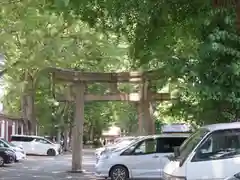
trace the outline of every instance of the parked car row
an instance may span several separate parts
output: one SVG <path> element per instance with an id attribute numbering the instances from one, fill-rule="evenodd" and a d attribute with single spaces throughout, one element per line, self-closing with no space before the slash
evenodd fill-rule
<path id="1" fill-rule="evenodd" d="M 2 138 L 0 138 L 0 166 L 2 166 L 5 164 L 7 164 L 20 161 L 25 159 L 26 158 L 26 154 L 45 155 L 51 156 L 55 156 L 61 153 L 61 148 L 60 144 L 56 144 L 45 138 L 40 136 L 17 135 L 12 135 L 11 137 L 11 141 L 9 142 Z"/>
<path id="2" fill-rule="evenodd" d="M 21 160 L 26 158 L 26 154 L 23 149 L 22 147 L 19 147 L 15 145 L 14 144 L 9 142 L 2 138 L 0 138 L 0 166 L 4 166 L 2 165 L 7 164 L 20 161 Z"/>
<path id="3" fill-rule="evenodd" d="M 200 128 L 193 133 L 165 133 L 158 135 L 145 136 L 141 137 L 136 137 L 130 144 L 119 146 L 122 141 L 121 141 L 112 146 L 118 147 L 111 150 L 106 150 L 107 147 L 99 153 L 97 153 L 96 166 L 96 176 L 103 178 L 111 178 L 111 180 L 115 180 L 119 179 L 124 180 L 131 178 L 157 179 L 172 180 L 195 180 L 220 179 L 233 180 L 240 179 L 240 122 L 229 123 L 208 125 Z"/>

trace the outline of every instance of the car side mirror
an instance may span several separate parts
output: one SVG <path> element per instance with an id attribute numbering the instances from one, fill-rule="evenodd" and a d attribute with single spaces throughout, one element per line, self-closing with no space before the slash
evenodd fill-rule
<path id="1" fill-rule="evenodd" d="M 175 146 L 177 147 L 174 147 L 174 156 L 176 157 L 180 156 L 180 151 L 179 146 Z"/>
<path id="2" fill-rule="evenodd" d="M 206 149 L 202 149 L 198 152 L 201 154 L 205 154 L 208 153 L 208 150 Z"/>
<path id="3" fill-rule="evenodd" d="M 204 159 L 209 157 L 209 153 L 207 149 L 201 149 L 197 151 L 194 157 L 194 159 Z"/>
<path id="4" fill-rule="evenodd" d="M 143 154 L 143 151 L 140 149 L 136 149 L 134 153 L 135 154 Z"/>
<path id="5" fill-rule="evenodd" d="M 4 144 L 3 145 L 1 142 L 0 147 L 5 147 Z"/>

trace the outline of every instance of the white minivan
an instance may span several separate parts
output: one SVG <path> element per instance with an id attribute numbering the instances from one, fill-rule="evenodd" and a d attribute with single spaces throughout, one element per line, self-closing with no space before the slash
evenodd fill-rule
<path id="1" fill-rule="evenodd" d="M 138 140 L 126 147 L 120 147 L 112 151 L 107 152 L 101 155 L 97 161 L 95 166 L 96 170 L 96 177 L 107 178 L 109 177 L 113 180 L 119 180 L 117 179 L 125 180 L 129 178 L 144 178 L 148 179 L 153 178 L 161 178 L 162 171 L 164 166 L 167 161 L 167 156 L 173 154 L 174 147 L 179 146 L 186 140 L 189 135 L 188 133 L 174 133 L 170 134 L 153 135 L 142 137 Z"/>
<path id="2" fill-rule="evenodd" d="M 15 144 L 15 145 L 23 148 L 27 155 L 28 154 L 44 155 L 53 156 L 58 155 L 60 152 L 60 144 L 58 144 L 54 143 L 43 137 L 39 136 L 20 135 L 12 135 L 11 138 L 11 143 Z"/>
<path id="3" fill-rule="evenodd" d="M 164 179 L 167 180 L 220 180 L 233 176 L 235 174 L 239 173 L 240 169 L 240 122 L 235 122 L 233 123 L 214 124 L 202 127 L 190 136 L 175 152 L 175 156 L 169 159 L 168 163 L 164 169 Z"/>

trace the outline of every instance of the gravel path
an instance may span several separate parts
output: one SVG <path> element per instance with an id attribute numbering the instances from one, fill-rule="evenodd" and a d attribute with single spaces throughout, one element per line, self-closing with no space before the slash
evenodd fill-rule
<path id="1" fill-rule="evenodd" d="M 93 150 L 84 150 L 83 165 L 84 169 L 86 172 L 82 174 L 74 173 L 67 173 L 71 168 L 71 154 L 66 154 L 55 157 L 39 156 L 28 156 L 27 159 L 21 162 L 9 165 L 0 168 L 0 180 L 64 180 L 68 179 L 71 180 L 95 180 L 94 173 L 94 167 L 95 159 L 94 155 Z"/>

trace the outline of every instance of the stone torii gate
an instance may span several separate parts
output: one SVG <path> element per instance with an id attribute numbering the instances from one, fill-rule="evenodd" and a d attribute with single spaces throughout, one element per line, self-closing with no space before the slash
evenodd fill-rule
<path id="1" fill-rule="evenodd" d="M 73 126 L 73 139 L 72 146 L 73 144 L 72 161 L 72 172 L 82 172 L 82 163 L 83 135 L 84 113 L 84 101 L 129 101 L 138 102 L 139 116 L 139 124 L 141 132 L 145 134 L 153 134 L 155 131 L 153 119 L 152 120 L 150 109 L 150 102 L 158 100 L 162 101 L 171 99 L 169 93 L 150 93 L 148 84 L 150 80 L 158 79 L 157 71 L 140 72 L 132 72 L 110 73 L 105 73 L 85 72 L 77 71 L 55 68 L 48 68 L 44 70 L 52 74 L 56 82 L 60 82 L 69 83 L 73 86 L 74 92 L 74 97 L 70 96 L 58 100 L 61 101 L 75 101 L 75 114 Z M 124 93 L 117 93 L 105 95 L 100 95 L 86 94 L 86 87 L 87 83 L 105 83 L 114 84 L 111 89 L 115 89 L 115 93 L 117 88 L 117 83 L 136 83 L 141 85 L 140 93 L 132 93 L 128 94 Z"/>
<path id="2" fill-rule="evenodd" d="M 168 93 L 154 93 L 150 91 L 148 91 L 149 101 L 148 103 L 143 103 L 144 99 L 142 98 L 143 96 L 141 88 L 140 87 L 139 93 L 123 93 L 119 92 L 117 87 L 111 88 L 110 86 L 110 92 L 107 94 L 102 95 L 98 95 L 88 94 L 86 89 L 85 91 L 84 98 L 85 103 L 86 102 L 95 101 L 125 101 L 134 103 L 136 106 L 138 117 L 138 127 L 139 125 L 138 131 L 139 135 L 150 134 L 154 134 L 155 132 L 155 125 L 152 116 L 150 117 L 145 117 L 147 113 L 144 113 L 144 109 L 148 111 L 149 110 L 148 116 L 152 115 L 151 110 L 151 102 L 160 101 L 165 101 L 170 100 L 170 94 Z M 71 102 L 76 103 L 76 92 L 74 92 L 74 88 L 71 84 L 67 89 L 65 95 L 61 97 L 57 97 L 57 101 L 60 102 Z M 149 106 L 145 106 L 149 104 Z"/>

